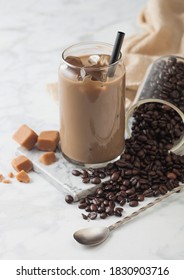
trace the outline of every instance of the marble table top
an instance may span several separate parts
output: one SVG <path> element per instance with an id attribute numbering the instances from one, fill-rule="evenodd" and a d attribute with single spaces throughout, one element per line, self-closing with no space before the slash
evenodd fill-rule
<path id="1" fill-rule="evenodd" d="M 11 162 L 18 146 L 12 139 L 12 133 L 24 122 L 38 132 L 43 126 L 47 129 L 58 129 L 59 125 L 58 105 L 47 92 L 47 83 L 56 81 L 58 68 L 62 49 L 71 44 L 82 41 L 96 40 L 112 43 L 117 30 L 123 30 L 128 36 L 140 31 L 136 21 L 137 15 L 147 2 L 146 0 L 134 0 L 130 1 L 122 0 L 111 1 L 107 0 L 95 0 L 91 1 L 81 0 L 8 0 L 0 2 L 0 79 L 1 83 L 0 98 L 0 173 L 7 177 L 8 173 L 12 171 Z M 75 203 L 71 205 L 66 204 L 64 200 L 64 194 L 57 189 L 40 175 L 35 172 L 30 173 L 31 180 L 30 184 L 22 184 L 13 179 L 11 184 L 0 183 L 0 259 L 59 259 L 63 260 L 94 259 L 122 259 L 184 259 L 184 221 L 183 217 L 184 207 L 184 191 L 173 195 L 117 230 L 111 236 L 107 241 L 97 247 L 89 248 L 79 245 L 72 237 L 74 231 L 84 227 L 100 225 L 109 225 L 117 221 L 117 217 L 111 217 L 105 220 L 86 221 L 81 218 L 81 211 Z"/>

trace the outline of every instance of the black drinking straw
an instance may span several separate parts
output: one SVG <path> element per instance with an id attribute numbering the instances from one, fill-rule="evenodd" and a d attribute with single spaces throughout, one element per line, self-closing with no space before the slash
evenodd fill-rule
<path id="1" fill-rule="evenodd" d="M 118 60 L 121 49 L 125 34 L 124 32 L 118 31 L 116 37 L 114 45 L 112 52 L 111 58 L 109 64 L 110 65 L 114 63 Z M 113 77 L 115 72 L 116 67 L 114 66 L 115 67 L 110 67 L 108 72 L 108 76 L 111 77 Z"/>

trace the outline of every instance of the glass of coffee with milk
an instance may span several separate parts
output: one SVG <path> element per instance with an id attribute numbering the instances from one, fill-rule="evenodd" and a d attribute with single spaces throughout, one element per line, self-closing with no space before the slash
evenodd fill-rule
<path id="1" fill-rule="evenodd" d="M 103 166 L 118 159 L 124 150 L 125 109 L 125 69 L 120 49 L 124 33 L 119 32 L 116 38 L 116 42 L 115 46 L 105 43 L 98 42 L 80 43 L 69 47 L 64 50 L 62 54 L 62 62 L 59 68 L 59 93 L 60 115 L 60 128 L 61 150 L 65 158 L 71 162 L 80 165 Z"/>

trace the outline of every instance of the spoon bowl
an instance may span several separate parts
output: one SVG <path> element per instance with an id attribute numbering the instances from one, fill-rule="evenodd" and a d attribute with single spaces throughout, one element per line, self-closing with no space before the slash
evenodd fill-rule
<path id="1" fill-rule="evenodd" d="M 86 228 L 76 231 L 73 236 L 75 240 L 81 244 L 90 246 L 94 246 L 99 244 L 105 241 L 108 237 L 110 233 L 110 231 L 108 227 L 91 227 L 87 228 Z"/>

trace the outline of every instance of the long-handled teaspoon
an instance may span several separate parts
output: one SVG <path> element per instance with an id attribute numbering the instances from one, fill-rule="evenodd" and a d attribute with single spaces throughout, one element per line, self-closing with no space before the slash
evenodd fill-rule
<path id="1" fill-rule="evenodd" d="M 81 244 L 91 246 L 97 245 L 101 243 L 107 239 L 110 234 L 111 231 L 117 228 L 131 220 L 135 217 L 149 208 L 160 202 L 174 193 L 175 193 L 181 190 L 184 186 L 184 185 L 179 185 L 181 186 L 177 187 L 171 191 L 149 203 L 145 206 L 141 208 L 136 211 L 113 224 L 107 227 L 91 227 L 82 229 L 75 232 L 73 236 L 75 240 Z"/>

